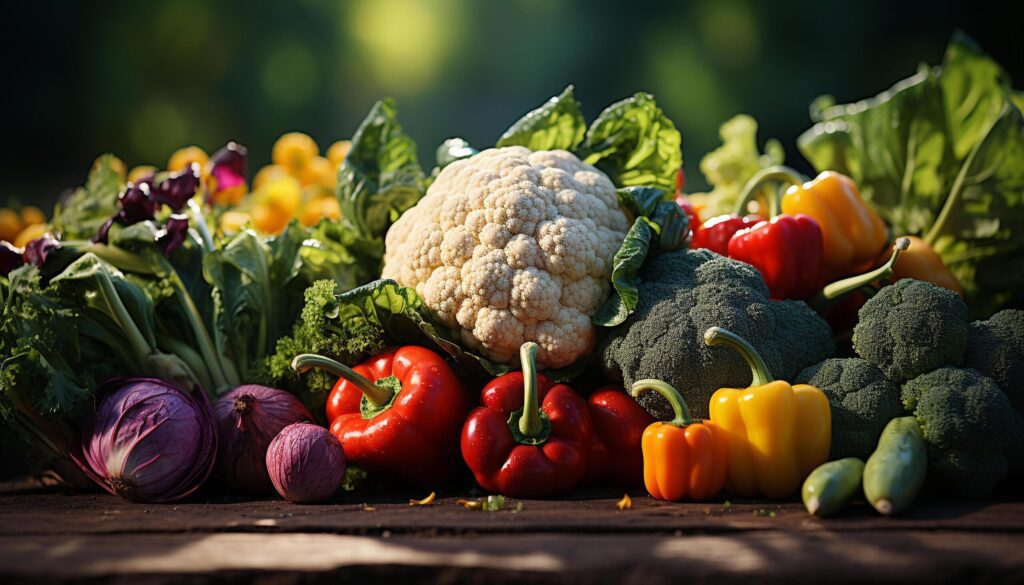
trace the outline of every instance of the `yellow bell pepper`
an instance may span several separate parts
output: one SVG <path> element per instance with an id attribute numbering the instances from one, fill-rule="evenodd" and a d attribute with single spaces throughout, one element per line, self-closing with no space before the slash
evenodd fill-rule
<path id="1" fill-rule="evenodd" d="M 711 421 L 724 432 L 728 448 L 727 490 L 739 496 L 750 497 L 785 498 L 797 492 L 806 476 L 819 465 L 828 460 L 831 435 L 831 414 L 828 400 L 820 389 L 807 385 L 792 386 L 785 381 L 774 381 L 762 359 L 748 342 L 732 332 L 713 326 L 703 336 L 708 345 L 726 345 L 738 351 L 752 368 L 752 385 L 745 389 L 722 388 L 713 394 L 709 405 Z"/>

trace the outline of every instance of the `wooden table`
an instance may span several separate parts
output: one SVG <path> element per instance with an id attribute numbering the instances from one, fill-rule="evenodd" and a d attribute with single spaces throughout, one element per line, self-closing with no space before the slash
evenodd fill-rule
<path id="1" fill-rule="evenodd" d="M 974 581 L 1024 583 L 1024 501 L 962 502 L 922 501 L 900 519 L 881 518 L 862 503 L 829 520 L 812 519 L 797 502 L 774 504 L 738 501 L 703 504 L 669 504 L 635 493 L 632 509 L 620 511 L 616 506 L 620 493 L 586 493 L 570 500 L 510 502 L 498 513 L 467 510 L 453 497 L 441 497 L 431 506 L 413 507 L 397 496 L 347 496 L 326 505 L 294 505 L 278 500 L 211 500 L 168 505 L 130 504 L 108 495 L 26 494 L 0 496 L 0 583 L 113 580 L 129 583 L 198 582 L 213 576 L 218 582 L 337 582 L 341 577 L 365 581 L 516 583 L 674 583 L 750 581 L 767 582 L 955 582 Z"/>

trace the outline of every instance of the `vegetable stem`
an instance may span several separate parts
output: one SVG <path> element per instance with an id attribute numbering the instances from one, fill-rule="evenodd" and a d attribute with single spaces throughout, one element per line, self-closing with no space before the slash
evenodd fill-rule
<path id="1" fill-rule="evenodd" d="M 114 288 L 108 273 L 104 269 L 98 279 L 101 296 L 108 309 L 109 313 L 124 333 L 138 361 L 144 364 L 149 356 L 155 349 L 146 339 L 139 329 Z"/>
<path id="2" fill-rule="evenodd" d="M 764 361 L 754 348 L 744 339 L 735 333 L 719 327 L 711 327 L 704 333 L 704 341 L 708 346 L 723 345 L 733 348 L 741 355 L 751 368 L 752 376 L 751 387 L 766 385 L 774 381 Z"/>
<path id="3" fill-rule="evenodd" d="M 821 295 L 825 300 L 832 300 L 882 279 L 887 278 L 893 274 L 894 265 L 902 252 L 910 248 L 910 238 L 903 237 L 896 240 L 890 259 L 883 265 L 871 271 L 834 282 L 828 285 L 822 290 Z"/>
<path id="4" fill-rule="evenodd" d="M 684 399 L 678 391 L 671 385 L 663 381 L 655 379 L 644 379 L 634 382 L 630 390 L 630 395 L 636 398 L 645 391 L 655 391 L 666 399 L 669 403 L 674 413 L 674 418 L 666 423 L 680 427 L 684 427 L 698 422 L 692 418 Z"/>
<path id="5" fill-rule="evenodd" d="M 313 368 L 322 369 L 351 383 L 356 386 L 373 406 L 379 407 L 389 404 L 396 391 L 378 385 L 338 361 L 316 354 L 300 354 L 292 360 L 292 367 L 297 373 L 302 374 Z"/>
<path id="6" fill-rule="evenodd" d="M 742 216 L 747 214 L 747 206 L 764 184 L 770 182 L 777 182 L 790 185 L 801 185 L 806 179 L 800 173 L 789 167 L 781 165 L 775 165 L 763 169 L 755 174 L 744 186 L 737 201 L 734 211 L 736 215 Z M 781 212 L 781 193 L 776 193 L 769 202 L 772 218 Z"/>
<path id="7" fill-rule="evenodd" d="M 523 413 L 518 422 L 519 431 L 526 437 L 536 437 L 542 432 L 543 428 L 539 410 L 538 397 L 538 384 L 536 366 L 536 355 L 539 347 L 533 342 L 526 342 L 521 346 L 520 351 L 524 389 Z"/>
<path id="8" fill-rule="evenodd" d="M 198 310 L 191 296 L 173 268 L 169 275 L 179 300 L 186 309 L 185 313 L 205 362 L 210 366 L 210 373 L 217 390 L 240 385 L 241 381 L 237 371 L 229 360 L 221 360 L 213 348 L 213 343 L 208 332 L 199 315 Z"/>

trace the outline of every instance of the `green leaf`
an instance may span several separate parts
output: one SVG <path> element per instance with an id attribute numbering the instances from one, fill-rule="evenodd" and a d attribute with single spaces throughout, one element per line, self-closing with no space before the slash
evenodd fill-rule
<path id="1" fill-rule="evenodd" d="M 833 169 L 850 175 L 859 184 L 862 196 L 889 222 L 894 233 L 920 235 L 933 246 L 964 288 L 973 315 L 983 316 L 1024 295 L 1024 271 L 1021 266 L 1024 232 L 1024 143 L 1020 110 L 1013 102 L 1006 73 L 965 36 L 959 34 L 952 38 L 942 68 L 926 68 L 875 97 L 855 104 L 834 106 L 821 112 L 821 121 L 800 137 L 799 148 L 818 170 Z"/>
<path id="2" fill-rule="evenodd" d="M 439 171 L 453 162 L 470 157 L 480 152 L 467 141 L 461 138 L 448 138 L 437 148 L 435 157 L 437 168 L 435 172 Z"/>
<path id="3" fill-rule="evenodd" d="M 56 204 L 51 224 L 53 230 L 64 240 L 90 239 L 95 235 L 106 220 L 117 212 L 119 192 L 124 188 L 123 178 L 118 171 L 119 161 L 112 154 L 105 154 L 98 158 L 88 176 L 85 186 L 76 190 L 69 198 Z"/>
<path id="4" fill-rule="evenodd" d="M 415 143 L 403 131 L 398 122 L 395 102 L 389 98 L 376 103 L 353 136 L 352 146 L 339 171 L 337 192 L 344 224 L 362 239 L 380 242 L 389 226 L 407 209 L 415 204 L 423 194 L 423 172 L 418 161 Z"/>
<path id="5" fill-rule="evenodd" d="M 673 123 L 663 112 L 650 94 L 638 93 L 631 97 L 611 105 L 603 111 L 591 125 L 579 150 L 580 158 L 604 171 L 617 186 L 653 186 L 672 192 L 676 189 L 676 175 L 682 163 L 681 136 Z"/>
<path id="6" fill-rule="evenodd" d="M 523 146 L 533 151 L 550 150 L 573 150 L 582 142 L 586 129 L 586 123 L 581 112 L 579 102 L 573 97 L 573 86 L 570 85 L 559 95 L 550 99 L 544 104 L 528 113 L 506 130 L 496 143 L 496 147 Z"/>

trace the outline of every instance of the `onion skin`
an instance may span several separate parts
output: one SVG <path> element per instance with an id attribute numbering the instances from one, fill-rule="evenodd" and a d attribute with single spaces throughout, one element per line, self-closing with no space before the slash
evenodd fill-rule
<path id="1" fill-rule="evenodd" d="M 101 400 L 95 414 L 84 424 L 81 452 L 71 454 L 85 473 L 107 491 L 129 500 L 154 503 L 175 501 L 192 495 L 203 485 L 213 470 L 218 444 L 216 428 L 212 410 L 204 392 L 198 386 L 187 392 L 159 379 L 134 378 L 111 380 L 103 384 L 96 394 Z"/>
<path id="2" fill-rule="evenodd" d="M 271 443 L 266 455 L 266 466 L 275 489 L 284 499 L 298 503 L 309 503 L 322 501 L 330 498 L 339 490 L 345 478 L 346 462 L 344 451 L 341 444 L 327 429 L 311 423 L 298 423 L 286 427 Z"/>
<path id="3" fill-rule="evenodd" d="M 293 395 L 284 391 L 260 385 L 244 385 L 231 390 L 220 398 L 215 406 L 215 414 L 220 438 L 215 475 L 222 485 L 232 491 L 252 494 L 271 493 L 275 490 L 266 469 L 266 454 L 271 441 L 287 426 L 298 422 L 312 421 L 313 417 L 305 406 Z"/>

